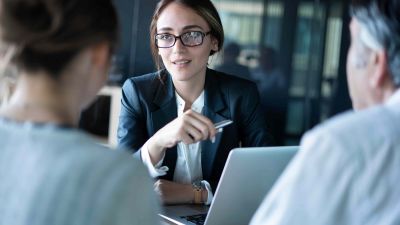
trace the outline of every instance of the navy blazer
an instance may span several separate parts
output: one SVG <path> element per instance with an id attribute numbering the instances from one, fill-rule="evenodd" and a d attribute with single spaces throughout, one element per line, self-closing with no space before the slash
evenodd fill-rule
<path id="1" fill-rule="evenodd" d="M 261 113 L 259 96 L 256 86 L 253 82 L 209 69 L 207 68 L 205 84 L 205 100 L 202 114 L 215 123 L 227 119 L 233 120 L 234 123 L 224 128 L 222 132 L 217 134 L 215 144 L 208 140 L 201 143 L 202 153 L 201 159 L 203 178 L 210 183 L 214 191 L 217 185 L 225 163 L 230 150 L 237 147 L 263 146 L 271 145 L 271 139 L 267 131 L 265 119 Z M 120 146 L 138 152 L 144 143 L 161 128 L 177 117 L 177 107 L 174 86 L 170 75 L 166 70 L 128 79 L 124 84 L 122 90 L 121 111 L 118 130 L 118 141 Z M 170 169 L 163 178 L 172 181 L 177 158 L 177 146 L 167 149 L 163 164 Z"/>

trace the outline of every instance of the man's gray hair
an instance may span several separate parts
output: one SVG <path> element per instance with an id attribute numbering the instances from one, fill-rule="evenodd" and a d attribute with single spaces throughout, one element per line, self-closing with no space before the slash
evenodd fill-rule
<path id="1" fill-rule="evenodd" d="M 400 87 L 400 0 L 353 0 L 351 5 L 350 12 L 351 16 L 355 18 L 360 23 L 362 28 L 365 29 L 367 34 L 371 36 L 373 40 L 369 41 L 376 41 L 378 46 L 383 48 L 387 54 L 390 74 L 396 87 Z M 370 48 L 375 49 L 370 44 Z M 368 47 L 368 43 L 366 43 Z"/>

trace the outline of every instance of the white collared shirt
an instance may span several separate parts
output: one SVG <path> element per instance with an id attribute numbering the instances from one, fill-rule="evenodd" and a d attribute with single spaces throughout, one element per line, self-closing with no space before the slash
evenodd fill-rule
<path id="1" fill-rule="evenodd" d="M 386 103 L 357 112 L 348 112 L 329 120 L 310 131 L 302 138 L 301 146 L 299 152 L 266 197 L 252 219 L 250 225 L 265 225 L 317 224 L 330 225 L 342 224 L 361 225 L 396 225 L 400 223 L 400 189 L 398 184 L 400 179 L 400 88 Z"/>
<path id="2" fill-rule="evenodd" d="M 205 186 L 208 192 L 208 196 L 207 200 L 205 204 L 208 205 L 211 203 L 213 196 L 210 185 L 207 181 L 203 180 L 201 160 L 201 143 L 199 142 L 192 144 L 187 145 L 180 141 L 177 145 L 177 158 L 173 180 L 175 182 L 185 184 L 190 184 L 195 181 L 202 180 L 202 182 Z M 149 154 L 146 142 L 141 149 L 141 156 L 144 164 L 147 166 L 152 177 L 164 176 L 169 169 L 167 166 L 161 166 L 164 159 L 165 154 L 160 161 L 153 166 Z M 199 97 L 194 101 L 191 107 L 192 110 L 198 113 L 201 113 L 204 106 L 204 89 Z M 185 101 L 181 98 L 177 92 L 175 92 L 176 98 L 178 116 L 182 115 L 185 107 Z"/>

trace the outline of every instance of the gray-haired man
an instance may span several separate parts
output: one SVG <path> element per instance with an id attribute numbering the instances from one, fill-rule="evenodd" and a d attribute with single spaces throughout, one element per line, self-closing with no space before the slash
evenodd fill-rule
<path id="1" fill-rule="evenodd" d="M 395 225 L 400 223 L 400 88 L 400 0 L 353 0 L 351 7 L 352 20 L 350 25 L 351 35 L 351 43 L 347 60 L 347 74 L 351 98 L 356 112 L 349 112 L 339 116 L 319 126 L 306 134 L 302 141 L 299 153 L 263 202 L 253 218 L 251 224 L 266 224 L 270 225 L 283 224 L 363 224 Z"/>

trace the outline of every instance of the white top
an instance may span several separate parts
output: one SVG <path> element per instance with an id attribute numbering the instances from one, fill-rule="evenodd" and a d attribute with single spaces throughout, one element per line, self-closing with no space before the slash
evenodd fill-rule
<path id="1" fill-rule="evenodd" d="M 312 224 L 335 225 L 340 224 L 363 225 L 400 225 L 400 189 L 399 185 L 400 177 L 400 91 L 397 91 L 386 104 L 361 111 L 356 113 L 350 112 L 339 116 L 319 126 L 306 134 L 301 143 L 300 151 L 260 207 L 251 221 L 251 225 Z"/>
<path id="2" fill-rule="evenodd" d="M 45 124 L 23 123 L 0 119 L 0 225 L 41 225 L 45 224 L 60 225 L 74 224 L 97 225 L 127 225 L 158 224 L 158 202 L 152 188 L 153 184 L 145 168 L 140 161 L 134 159 L 127 153 L 120 151 L 112 151 L 96 143 L 89 135 L 72 128 L 64 128 Z"/>
<path id="3" fill-rule="evenodd" d="M 177 158 L 173 181 L 184 184 L 190 184 L 195 181 L 202 180 L 202 182 L 205 186 L 208 193 L 208 197 L 205 203 L 207 205 L 211 204 L 213 197 L 212 190 L 210 185 L 207 181 L 203 180 L 201 160 L 201 143 L 199 142 L 192 144 L 187 145 L 182 142 L 177 144 Z M 148 168 L 151 176 L 156 177 L 165 175 L 169 168 L 166 166 L 161 166 L 164 159 L 164 157 L 154 166 L 151 161 L 146 142 L 141 149 L 141 157 L 144 163 Z M 204 106 L 204 89 L 199 97 L 194 101 L 191 107 L 192 110 L 198 113 L 201 113 Z M 177 107 L 178 116 L 182 115 L 183 111 L 185 107 L 185 101 L 181 98 L 177 92 L 175 92 L 176 97 Z"/>

